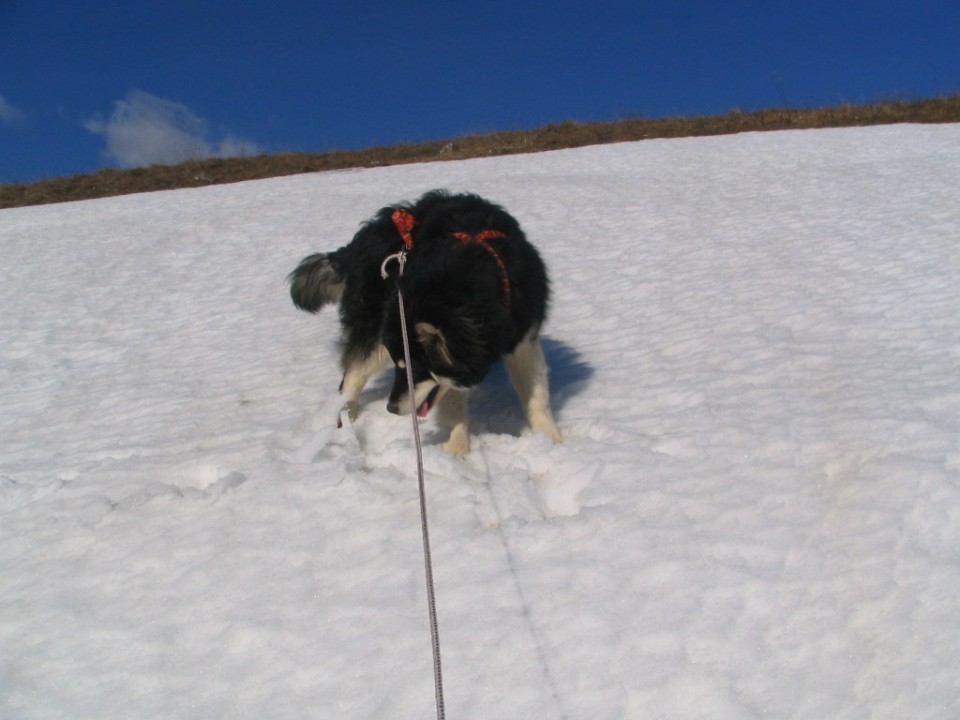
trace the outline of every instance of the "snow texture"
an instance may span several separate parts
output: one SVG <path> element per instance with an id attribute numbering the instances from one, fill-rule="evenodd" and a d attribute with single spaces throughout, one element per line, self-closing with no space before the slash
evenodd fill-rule
<path id="1" fill-rule="evenodd" d="M 471 410 L 474 450 L 464 461 L 441 453 L 432 419 L 422 423 L 448 718 L 956 719 L 960 708 L 960 125 L 785 132 L 620 144 L 532 155 L 339 172 L 0 212 L 0 717 L 14 719 L 429 718 L 435 711 L 410 421 L 385 412 L 386 379 L 371 384 L 357 425 L 337 429 L 337 313 L 301 314 L 289 302 L 284 277 L 308 252 L 339 247 L 380 206 L 438 187 L 479 192 L 508 207 L 541 250 L 553 276 L 554 300 L 545 343 L 562 446 L 528 431 L 502 367 L 476 392 Z"/>

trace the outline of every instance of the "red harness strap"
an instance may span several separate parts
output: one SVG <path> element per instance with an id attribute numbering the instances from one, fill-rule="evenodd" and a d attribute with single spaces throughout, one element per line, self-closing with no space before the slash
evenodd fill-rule
<path id="1" fill-rule="evenodd" d="M 494 238 L 505 238 L 506 236 L 504 232 L 493 230 L 486 230 L 479 233 L 472 235 L 462 232 L 458 232 L 452 233 L 452 236 L 462 242 L 472 242 L 477 244 L 484 248 L 491 256 L 500 268 L 503 299 L 504 304 L 507 309 L 510 309 L 511 291 L 508 272 L 504 262 L 500 256 L 493 247 L 489 244 L 488 240 Z"/>
<path id="2" fill-rule="evenodd" d="M 462 242 L 473 242 L 484 248 L 494 260 L 500 269 L 504 305 L 509 309 L 511 298 L 511 291 L 508 272 L 505 264 L 500 256 L 488 241 L 495 238 L 505 238 L 506 234 L 500 231 L 492 230 L 485 230 L 472 235 L 464 232 L 453 232 L 452 236 Z M 413 248 L 412 228 L 417 224 L 415 217 L 408 211 L 402 208 L 397 208 L 392 215 L 392 220 L 404 244 L 408 250 Z"/>
<path id="3" fill-rule="evenodd" d="M 392 220 L 407 249 L 412 249 L 413 241 L 411 231 L 416 224 L 416 220 L 410 212 L 401 208 L 397 208 L 392 215 Z"/>

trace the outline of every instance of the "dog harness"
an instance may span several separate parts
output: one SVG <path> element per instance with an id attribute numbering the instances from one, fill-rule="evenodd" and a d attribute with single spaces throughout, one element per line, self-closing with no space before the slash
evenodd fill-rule
<path id="1" fill-rule="evenodd" d="M 504 306 L 510 309 L 511 291 L 508 272 L 505 264 L 500 256 L 490 244 L 488 240 L 506 238 L 506 234 L 501 231 L 489 229 L 473 234 L 462 232 L 452 232 L 451 236 L 461 242 L 473 243 L 482 247 L 493 259 L 497 264 L 501 273 L 501 282 Z M 392 213 L 392 220 L 404 244 L 408 250 L 413 248 L 412 228 L 417 224 L 416 218 L 407 210 L 399 208 Z"/>

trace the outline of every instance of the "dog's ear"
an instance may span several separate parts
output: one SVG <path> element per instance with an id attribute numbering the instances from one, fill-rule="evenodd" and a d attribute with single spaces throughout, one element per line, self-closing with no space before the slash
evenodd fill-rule
<path id="1" fill-rule="evenodd" d="M 454 362 L 447 343 L 446 338 L 440 328 L 426 322 L 417 322 L 415 326 L 416 337 L 431 364 L 448 367 L 452 367 Z"/>

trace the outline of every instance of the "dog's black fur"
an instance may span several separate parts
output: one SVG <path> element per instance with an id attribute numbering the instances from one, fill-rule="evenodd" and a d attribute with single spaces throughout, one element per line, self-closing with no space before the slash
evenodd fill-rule
<path id="1" fill-rule="evenodd" d="M 452 432 L 445 449 L 460 454 L 470 449 L 466 426 L 466 391 L 479 384 L 502 356 L 532 425 L 559 442 L 560 436 L 550 414 L 546 370 L 537 334 L 548 313 L 549 285 L 545 265 L 515 219 L 502 208 L 478 196 L 431 191 L 414 202 L 385 207 L 361 227 L 350 243 L 333 252 L 306 256 L 289 277 L 291 297 L 297 307 L 313 313 L 338 300 L 343 331 L 341 364 L 345 374 L 340 390 L 345 393 L 351 420 L 356 417 L 358 396 L 369 377 L 392 361 L 397 369 L 387 408 L 402 413 L 409 402 L 396 288 L 402 291 L 411 343 L 411 362 L 419 415 L 438 403 Z M 402 277 L 398 277 L 398 262 L 387 264 L 388 278 L 380 276 L 383 260 L 405 247 L 391 216 L 402 207 L 416 219 Z M 474 235 L 490 229 L 504 234 L 482 244 L 455 239 L 453 233 Z"/>

